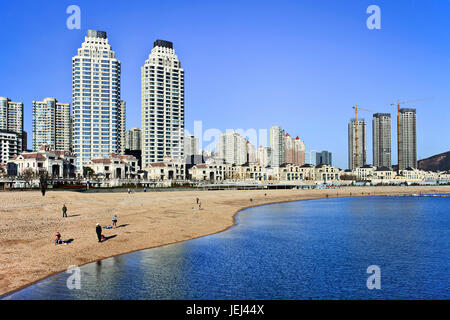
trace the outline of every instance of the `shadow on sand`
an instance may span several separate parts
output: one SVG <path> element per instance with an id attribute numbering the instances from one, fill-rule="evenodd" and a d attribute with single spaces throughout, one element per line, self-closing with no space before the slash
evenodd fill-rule
<path id="1" fill-rule="evenodd" d="M 118 235 L 112 235 L 110 236 L 105 237 L 107 236 L 105 236 L 102 240 L 101 242 L 103 242 L 116 237 Z"/>
<path id="2" fill-rule="evenodd" d="M 72 237 L 71 239 L 65 240 L 60 240 L 60 241 L 59 243 L 55 243 L 55 244 L 62 245 L 69 244 L 73 242 L 74 240 Z"/>

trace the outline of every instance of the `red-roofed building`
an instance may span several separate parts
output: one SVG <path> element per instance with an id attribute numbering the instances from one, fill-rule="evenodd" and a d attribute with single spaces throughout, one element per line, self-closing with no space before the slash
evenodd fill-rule
<path id="1" fill-rule="evenodd" d="M 99 177 L 103 177 L 107 179 L 116 179 L 135 178 L 139 169 L 138 164 L 138 159 L 131 155 L 119 155 L 114 153 L 110 153 L 109 157 L 97 158 L 92 159 L 86 164 L 83 166 L 93 170 L 95 175 Z"/>
<path id="2" fill-rule="evenodd" d="M 303 165 L 305 162 L 305 147 L 304 143 L 298 136 L 295 138 L 289 136 L 289 134 L 286 134 L 285 139 L 285 163 L 287 164 L 291 164 L 299 166 Z"/>
<path id="3" fill-rule="evenodd" d="M 147 175 L 148 179 L 158 181 L 163 181 L 172 180 L 170 181 L 178 180 L 178 181 L 186 179 L 186 166 L 184 162 L 180 161 L 173 160 L 172 158 L 165 156 L 162 162 L 155 162 L 151 163 L 143 170 L 147 171 Z"/>
<path id="4" fill-rule="evenodd" d="M 8 175 L 21 176 L 26 169 L 31 169 L 37 175 L 41 172 L 46 171 L 52 178 L 69 178 L 75 176 L 75 169 L 74 165 L 76 157 L 74 154 L 68 151 L 60 151 L 50 150 L 49 146 L 43 146 L 38 152 L 24 152 L 17 156 L 12 158 L 8 162 Z"/>

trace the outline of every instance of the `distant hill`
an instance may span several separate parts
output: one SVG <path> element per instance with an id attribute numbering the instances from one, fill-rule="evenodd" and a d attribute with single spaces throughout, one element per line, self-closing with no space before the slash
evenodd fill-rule
<path id="1" fill-rule="evenodd" d="M 430 171 L 446 171 L 450 170 L 450 151 L 447 152 L 432 156 L 428 158 L 421 160 L 418 161 L 418 168 L 423 170 Z"/>

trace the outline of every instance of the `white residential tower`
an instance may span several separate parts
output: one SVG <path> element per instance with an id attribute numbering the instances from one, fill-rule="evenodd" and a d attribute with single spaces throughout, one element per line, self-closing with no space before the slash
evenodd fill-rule
<path id="1" fill-rule="evenodd" d="M 73 95 L 73 150 L 77 157 L 76 162 L 77 170 L 82 170 L 82 165 L 89 162 L 93 158 L 106 157 L 111 153 L 119 153 L 119 126 L 121 85 L 120 81 L 121 71 L 121 62 L 115 58 L 115 54 L 108 41 L 106 32 L 92 30 L 88 30 L 87 36 L 78 51 L 76 56 L 72 57 L 73 71 L 72 91 Z"/>

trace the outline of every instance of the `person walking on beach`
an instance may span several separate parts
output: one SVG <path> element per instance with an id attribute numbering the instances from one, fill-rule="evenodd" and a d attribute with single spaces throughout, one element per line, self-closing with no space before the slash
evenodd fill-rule
<path id="1" fill-rule="evenodd" d="M 201 210 L 202 209 L 201 206 L 201 202 L 198 202 L 198 209 Z"/>
<path id="2" fill-rule="evenodd" d="M 64 204 L 62 208 L 62 215 L 63 219 L 65 217 L 67 217 L 67 208 L 65 204 Z"/>
<path id="3" fill-rule="evenodd" d="M 98 238 L 98 242 L 101 242 L 102 234 L 102 228 L 98 222 L 96 225 L 96 233 Z"/>
<path id="4" fill-rule="evenodd" d="M 115 215 L 113 215 L 112 220 L 113 226 L 117 228 L 117 216 Z"/>
<path id="5" fill-rule="evenodd" d="M 197 196 L 196 201 L 197 205 L 199 202 L 199 198 Z"/>

